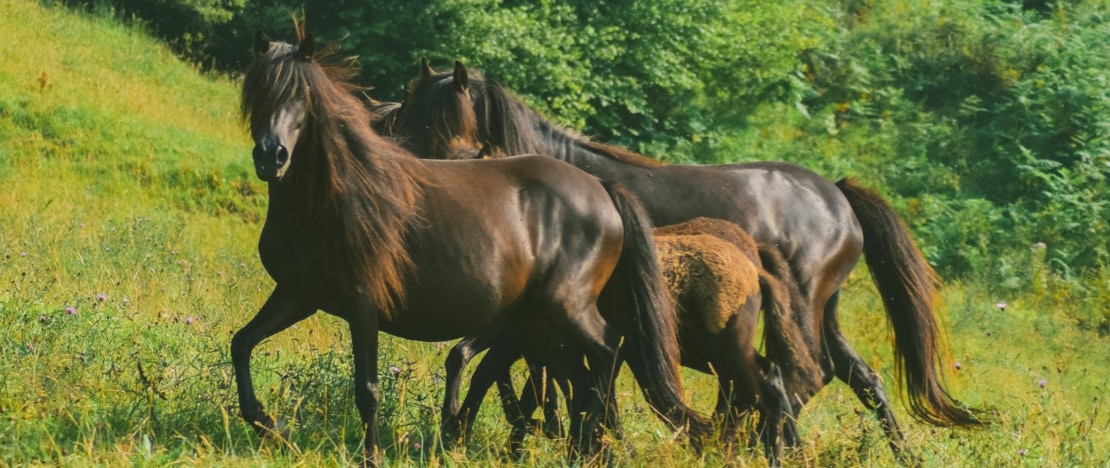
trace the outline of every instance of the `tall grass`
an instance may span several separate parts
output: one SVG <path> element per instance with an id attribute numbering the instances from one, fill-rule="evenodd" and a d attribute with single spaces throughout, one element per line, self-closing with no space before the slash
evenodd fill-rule
<path id="1" fill-rule="evenodd" d="M 349 338 L 340 320 L 319 315 L 261 345 L 255 352 L 254 373 L 259 394 L 270 411 L 295 420 L 289 442 L 260 440 L 239 418 L 228 352 L 230 335 L 256 311 L 272 287 L 254 253 L 265 201 L 263 186 L 250 175 L 248 140 L 236 114 L 237 90 L 234 78 L 203 76 L 136 29 L 28 1 L 0 0 L 4 53 L 0 55 L 0 464 L 350 465 L 359 459 L 361 434 L 351 392 Z M 1107 391 L 1110 344 L 1091 324 L 1103 319 L 1108 301 L 1079 303 L 1070 300 L 1074 284 L 1052 278 L 1032 250 L 1029 258 L 1014 258 L 1015 283 L 1005 289 L 986 282 L 949 285 L 943 312 L 952 350 L 950 385 L 969 404 L 994 407 L 997 424 L 981 431 L 952 431 L 920 426 L 898 407 L 912 449 L 925 465 L 1099 465 L 1110 459 L 1103 395 Z M 505 464 L 501 449 L 508 432 L 491 397 L 468 445 L 444 451 L 436 436 L 445 345 L 385 338 L 381 347 L 383 445 L 390 465 Z M 886 465 L 895 463 L 878 426 L 844 384 L 834 383 L 807 407 L 800 421 L 806 445 L 788 457 L 789 463 Z M 759 451 L 712 446 L 700 457 L 681 448 L 651 415 L 626 374 L 618 390 L 627 435 L 616 447 L 618 465 L 763 465 Z M 862 270 L 848 284 L 842 303 L 843 326 L 852 341 L 894 391 L 889 333 L 879 318 L 881 303 Z M 561 442 L 530 438 L 523 464 L 562 465 L 565 449 Z M 716 399 L 712 378 L 687 372 L 688 390 L 695 406 L 707 411 Z M 1107 297 L 1110 281 L 1104 275 L 1079 285 Z"/>

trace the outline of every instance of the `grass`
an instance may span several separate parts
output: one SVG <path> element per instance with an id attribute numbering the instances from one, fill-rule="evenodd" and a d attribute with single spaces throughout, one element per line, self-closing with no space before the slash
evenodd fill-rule
<path id="1" fill-rule="evenodd" d="M 265 203 L 263 187 L 250 173 L 248 140 L 238 117 L 235 79 L 200 75 L 137 29 L 29 1 L 0 0 L 0 15 L 8 46 L 0 59 L 0 375 L 0 463 L 7 465 L 350 465 L 359 459 L 361 431 L 352 400 L 348 336 L 341 321 L 320 314 L 262 344 L 254 354 L 255 385 L 268 410 L 296 421 L 289 443 L 260 440 L 239 418 L 228 354 L 230 335 L 253 315 L 272 287 L 254 252 Z M 958 399 L 994 409 L 995 426 L 973 431 L 938 429 L 913 422 L 900 403 L 895 406 L 912 449 L 927 466 L 979 465 L 1106 465 L 1110 457 L 1109 419 L 1103 409 L 1110 364 L 1110 343 L 1082 318 L 1105 313 L 1110 280 L 1106 275 L 1083 283 L 1089 293 L 1077 296 L 1065 280 L 1049 277 L 1033 258 L 1017 271 L 1028 288 L 1002 288 L 984 280 L 949 284 L 942 313 L 951 344 L 950 384 Z M 445 345 L 386 338 L 381 343 L 383 441 L 389 465 L 506 464 L 499 452 L 508 433 L 492 397 L 479 418 L 473 439 L 464 447 L 444 451 L 436 438 Z M 790 465 L 895 465 L 878 424 L 844 384 L 834 382 L 809 405 L 800 421 L 806 445 L 788 458 Z M 682 449 L 650 414 L 627 374 L 621 376 L 619 395 L 627 436 L 616 451 L 619 465 L 763 465 L 759 452 L 724 453 L 714 446 L 700 457 Z M 842 324 L 850 340 L 895 392 L 889 336 L 874 289 L 861 268 L 850 280 L 842 300 Z M 562 444 L 532 437 L 523 462 L 532 465 L 563 465 Z M 686 373 L 689 396 L 699 409 L 711 408 L 714 388 L 707 376 Z"/>

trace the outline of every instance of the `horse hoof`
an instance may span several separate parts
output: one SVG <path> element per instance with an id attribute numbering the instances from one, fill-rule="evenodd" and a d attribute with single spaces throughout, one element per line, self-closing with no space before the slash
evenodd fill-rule
<path id="1" fill-rule="evenodd" d="M 283 417 L 279 417 L 267 416 L 264 420 L 255 422 L 254 426 L 259 435 L 265 439 L 289 440 L 291 433 L 291 429 Z"/>
<path id="2" fill-rule="evenodd" d="M 441 424 L 440 431 L 443 444 L 445 448 L 450 448 L 461 442 L 463 430 L 461 421 L 457 419 L 446 419 Z"/>

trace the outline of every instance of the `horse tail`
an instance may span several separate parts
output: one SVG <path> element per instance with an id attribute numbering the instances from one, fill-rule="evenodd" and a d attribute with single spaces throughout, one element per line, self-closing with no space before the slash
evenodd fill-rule
<path id="1" fill-rule="evenodd" d="M 805 303 L 787 262 L 778 249 L 771 245 L 759 244 L 759 251 L 762 267 L 759 276 L 765 325 L 763 337 L 767 356 L 783 372 L 787 389 L 794 394 L 802 393 L 806 399 L 818 390 L 821 384 L 822 374 L 815 357 L 817 338 L 806 314 L 793 315 L 794 307 L 803 307 Z"/>
<path id="2" fill-rule="evenodd" d="M 661 419 L 673 429 L 686 429 L 695 445 L 708 433 L 709 425 L 700 415 L 685 403 L 682 382 L 679 374 L 680 362 L 677 315 L 657 261 L 651 221 L 637 198 L 620 185 L 605 183 L 605 187 L 622 219 L 624 235 L 622 252 L 610 281 L 606 286 L 623 323 L 624 342 L 620 353 L 627 360 L 647 401 Z"/>
<path id="3" fill-rule="evenodd" d="M 866 261 L 883 302 L 894 331 L 896 372 L 904 382 L 908 393 L 911 412 L 923 421 L 940 426 L 960 426 L 981 424 L 980 420 L 951 396 L 943 385 L 942 355 L 945 351 L 940 331 L 933 312 L 940 278 L 928 264 L 912 239 L 908 230 L 889 204 L 881 196 L 849 179 L 842 179 L 835 184 L 847 199 L 862 228 Z"/>

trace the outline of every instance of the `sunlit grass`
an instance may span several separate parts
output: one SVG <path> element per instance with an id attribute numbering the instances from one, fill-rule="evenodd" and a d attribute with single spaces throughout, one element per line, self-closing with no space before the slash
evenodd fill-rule
<path id="1" fill-rule="evenodd" d="M 254 371 L 258 393 L 270 411 L 295 421 L 289 442 L 260 440 L 239 418 L 228 352 L 230 337 L 261 305 L 272 286 L 254 254 L 265 198 L 248 165 L 249 144 L 236 115 L 236 85 L 229 79 L 201 76 L 137 30 L 25 1 L 0 0 L 0 16 L 9 46 L 0 57 L 0 337 L 0 456 L 4 464 L 121 465 L 349 465 L 359 461 L 361 433 L 353 401 L 347 328 L 339 319 L 318 315 L 260 345 L 255 352 Z M 993 408 L 996 425 L 975 432 L 937 429 L 914 423 L 900 403 L 895 405 L 911 449 L 928 466 L 1103 465 L 1110 456 L 1103 397 L 1107 389 L 1110 344 L 1080 318 L 1105 312 L 1105 303 L 1075 303 L 1061 281 L 1041 278 L 1024 292 L 972 282 L 947 287 L 943 315 L 951 347 L 950 384 L 956 396 L 969 404 Z M 383 442 L 390 465 L 508 464 L 500 452 L 509 433 L 493 396 L 486 401 L 470 443 L 446 452 L 436 437 L 446 346 L 385 338 L 380 349 Z M 896 463 L 876 422 L 843 383 L 833 383 L 808 406 L 799 421 L 806 443 L 787 462 L 810 465 L 890 465 Z M 629 466 L 764 465 L 760 451 L 741 448 L 731 453 L 712 445 L 701 457 L 681 448 L 649 411 L 625 370 L 618 392 L 627 437 L 616 445 L 616 463 Z M 895 394 L 889 334 L 877 295 L 861 268 L 842 295 L 842 324 L 848 337 Z M 530 437 L 522 464 L 562 466 L 566 450 L 563 442 Z M 707 412 L 714 404 L 713 379 L 686 371 L 687 388 L 694 406 Z M 1110 291 L 1105 275 L 1082 284 L 1091 290 Z M 1037 279 L 1044 273 L 1032 260 L 1020 274 Z"/>

